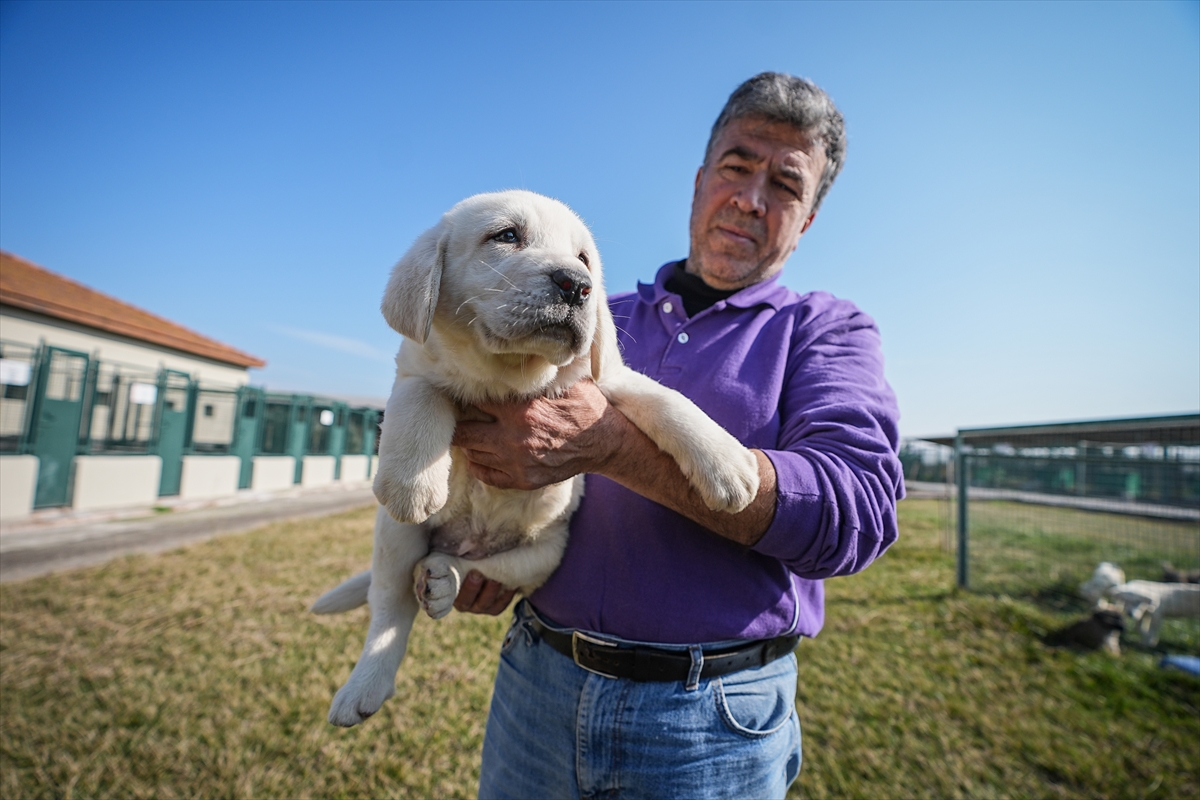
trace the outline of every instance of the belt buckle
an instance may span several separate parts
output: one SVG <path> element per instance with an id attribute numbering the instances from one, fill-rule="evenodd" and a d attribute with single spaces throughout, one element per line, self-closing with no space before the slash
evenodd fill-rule
<path id="1" fill-rule="evenodd" d="M 575 664 L 588 672 L 610 679 L 618 679 L 619 676 L 604 672 L 589 666 L 581 662 L 579 650 L 579 642 L 581 640 L 589 644 L 617 649 L 617 645 L 613 643 L 589 635 L 578 630 L 572 632 L 572 656 Z"/>

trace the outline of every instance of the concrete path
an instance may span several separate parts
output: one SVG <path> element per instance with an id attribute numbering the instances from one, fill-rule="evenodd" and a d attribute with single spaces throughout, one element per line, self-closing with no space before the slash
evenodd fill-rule
<path id="1" fill-rule="evenodd" d="M 233 497 L 207 502 L 182 502 L 163 499 L 163 505 L 152 508 L 74 514 L 68 510 L 37 511 L 32 517 L 17 521 L 0 523 L 0 583 L 96 564 L 124 554 L 159 552 L 224 534 L 243 532 L 282 520 L 324 516 L 376 504 L 369 482 L 267 494 L 243 492 Z"/>

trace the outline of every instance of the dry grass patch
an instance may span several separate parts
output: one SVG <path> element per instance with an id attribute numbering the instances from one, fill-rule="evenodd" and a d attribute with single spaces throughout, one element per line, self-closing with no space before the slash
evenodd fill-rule
<path id="1" fill-rule="evenodd" d="M 0 797 L 474 797 L 482 733 L 505 619 L 455 615 L 436 623 L 420 618 L 393 698 L 366 724 L 346 732 L 324 722 L 329 702 L 357 659 L 368 619 L 365 610 L 326 619 L 305 613 L 317 594 L 369 563 L 373 510 L 278 525 L 156 556 L 125 558 L 100 567 L 0 586 Z M 962 797 L 1196 797 L 1200 792 L 1200 681 L 1158 669 L 1155 653 L 1130 651 L 1119 659 L 1046 651 L 1036 638 L 1064 617 L 1029 602 L 954 592 L 952 558 L 940 549 L 941 519 L 932 500 L 901 503 L 902 542 L 863 574 L 828 582 L 828 624 L 821 637 L 800 645 L 800 706 L 806 762 L 793 796 L 887 798 Z"/>
<path id="2" fill-rule="evenodd" d="M 223 538 L 160 556 L 125 558 L 102 567 L 0 586 L 0 691 L 4 707 L 0 743 L 0 792 L 6 797 L 177 797 L 474 796 L 479 751 L 503 620 L 455 615 L 439 624 L 419 621 L 395 697 L 365 725 L 345 732 L 324 722 L 330 700 L 358 656 L 367 619 L 365 610 L 330 619 L 308 615 L 304 608 L 322 590 L 369 563 L 373 509 L 318 520 L 279 524 L 251 534 Z M 454 652 L 447 665 L 436 655 L 445 648 Z"/>

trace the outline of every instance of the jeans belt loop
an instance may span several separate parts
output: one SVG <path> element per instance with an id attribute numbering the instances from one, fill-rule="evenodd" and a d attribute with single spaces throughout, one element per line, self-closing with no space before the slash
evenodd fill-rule
<path id="1" fill-rule="evenodd" d="M 703 649 L 698 645 L 689 645 L 688 652 L 691 658 L 691 664 L 686 682 L 685 689 L 688 691 L 694 691 L 699 688 L 699 683 L 704 664 Z"/>

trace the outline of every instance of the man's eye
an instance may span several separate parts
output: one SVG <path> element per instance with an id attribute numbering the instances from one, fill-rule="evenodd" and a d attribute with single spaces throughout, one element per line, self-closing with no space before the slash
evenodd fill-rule
<path id="1" fill-rule="evenodd" d="M 516 228 L 506 228 L 499 233 L 492 237 L 493 240 L 499 242 L 507 244 L 520 244 L 520 238 Z"/>

